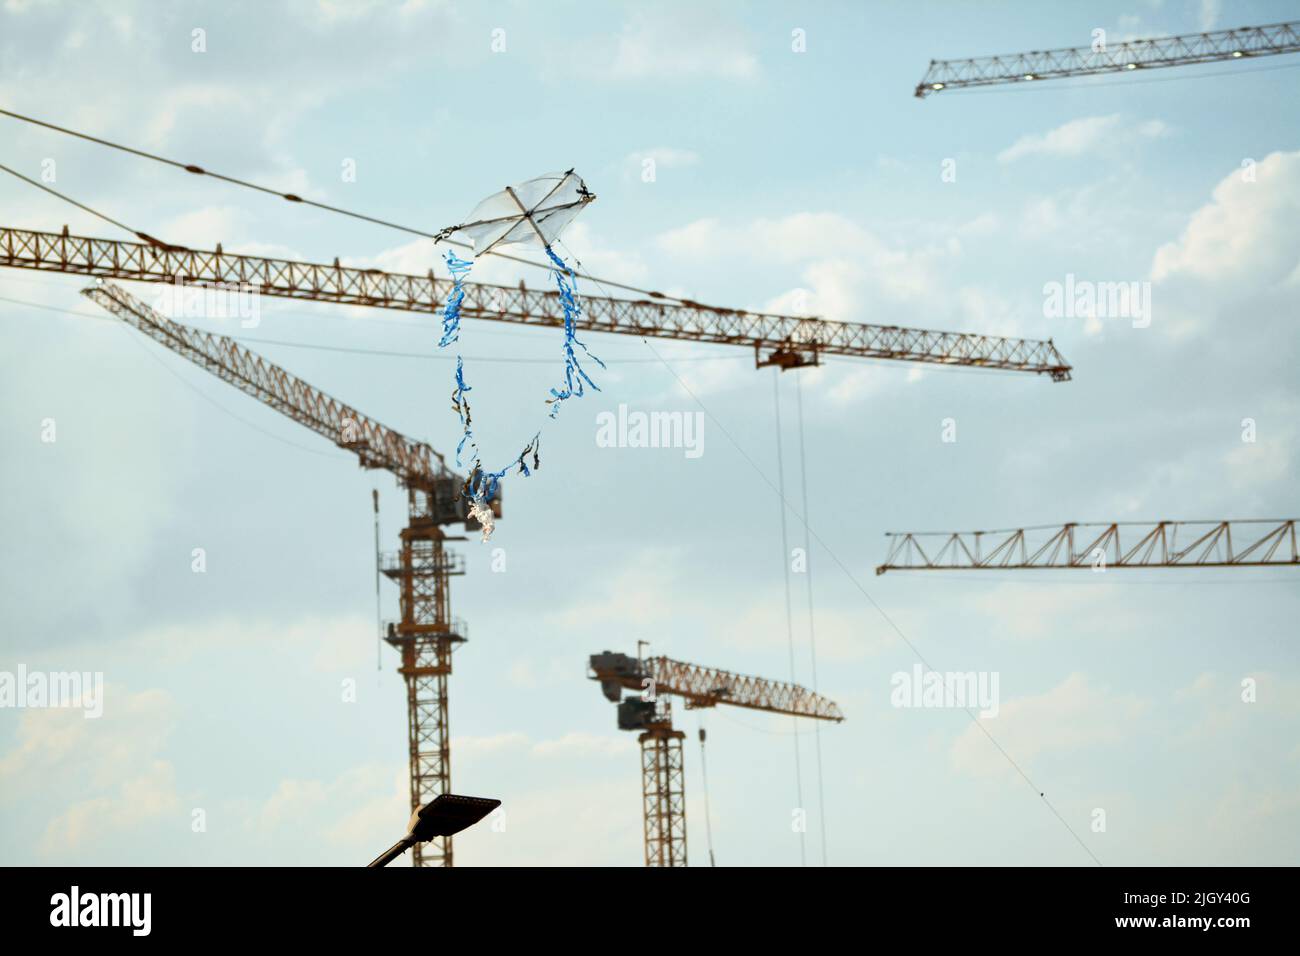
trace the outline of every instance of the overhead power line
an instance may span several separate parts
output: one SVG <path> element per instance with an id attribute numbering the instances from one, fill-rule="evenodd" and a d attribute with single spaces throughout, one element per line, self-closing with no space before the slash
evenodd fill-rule
<path id="1" fill-rule="evenodd" d="M 205 176 L 292 202 L 421 237 L 466 249 L 474 249 L 471 244 L 448 238 L 437 232 L 432 232 L 334 206 L 206 169 L 198 165 L 171 159 L 12 111 L 0 109 L 0 115 L 176 168 L 195 175 Z M 65 200 L 155 245 L 176 248 L 143 232 L 126 226 L 5 167 L 0 168 Z M 676 297 L 608 280 L 598 280 L 593 276 L 577 272 L 578 277 L 655 298 L 673 301 L 683 301 Z M 547 271 L 551 265 L 492 250 L 487 254 Z"/>

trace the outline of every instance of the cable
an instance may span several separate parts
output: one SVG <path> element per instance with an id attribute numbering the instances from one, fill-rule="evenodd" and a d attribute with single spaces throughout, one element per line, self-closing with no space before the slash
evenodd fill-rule
<path id="1" fill-rule="evenodd" d="M 343 460 L 352 457 L 314 449 L 277 435 L 231 411 L 187 380 L 158 356 L 152 352 L 134 335 L 129 335 L 131 340 L 179 381 L 202 398 L 226 414 L 245 425 L 275 440 L 307 452 L 336 460 Z M 126 325 L 122 325 L 123 330 L 131 331 Z"/>
<path id="2" fill-rule="evenodd" d="M 781 433 L 782 428 L 779 390 L 780 368 L 774 368 L 773 373 L 776 447 L 778 468 L 780 522 L 782 545 L 782 560 L 791 684 L 796 684 L 794 645 L 788 538 L 784 484 L 784 472 Z M 796 778 L 797 806 L 804 812 L 802 785 L 801 760 L 799 741 L 797 734 L 794 739 Z M 801 865 L 806 867 L 806 826 L 799 830 Z M 792 720 L 797 729 L 798 717 L 792 716 Z"/>
<path id="3" fill-rule="evenodd" d="M 368 349 L 357 347 L 338 346 L 241 336 L 229 336 L 241 342 L 268 344 L 299 348 L 388 357 L 412 358 L 439 361 L 455 361 L 455 357 L 432 354 L 402 351 Z M 556 364 L 554 359 L 514 357 L 493 357 L 464 355 L 465 361 L 490 362 L 501 364 Z M 642 364 L 657 363 L 656 359 L 625 358 L 621 359 L 604 359 L 605 364 Z M 746 356 L 681 356 L 677 361 L 707 361 L 723 358 L 731 360 L 748 358 Z"/>
<path id="4" fill-rule="evenodd" d="M 817 662 L 815 631 L 814 600 L 811 554 L 811 544 L 808 525 L 810 512 L 808 503 L 804 425 L 801 378 L 796 374 L 797 417 L 798 422 L 801 490 L 805 539 L 804 543 L 807 581 L 808 619 L 812 679 L 811 688 L 814 694 L 818 693 Z M 824 783 L 820 734 L 820 722 L 814 722 L 814 730 L 819 808 L 819 817 L 824 867 L 828 865 L 828 850 L 824 796 Z"/>
<path id="5" fill-rule="evenodd" d="M 61 193 L 6 166 L 0 164 L 0 171 L 5 172 L 86 212 L 104 221 L 136 236 L 153 245 L 175 248 L 152 237 L 147 234 L 134 229 L 107 215 L 77 201 L 66 195 Z"/>
<path id="6" fill-rule="evenodd" d="M 734 717 L 733 713 L 719 708 L 716 713 L 719 719 L 752 732 L 773 736 L 793 736 L 800 737 L 813 735 L 815 730 L 781 730 L 767 729 L 763 727 L 747 723 Z"/>
<path id="7" fill-rule="evenodd" d="M 382 624 L 380 583 L 381 573 L 380 533 L 379 522 L 379 494 L 377 488 L 372 488 L 372 498 L 374 518 L 375 573 L 377 640 L 377 671 L 382 669 L 382 654 L 383 632 Z"/>
<path id="8" fill-rule="evenodd" d="M 707 768 L 705 754 L 705 748 L 706 732 L 702 725 L 704 719 L 697 712 L 698 737 L 700 745 L 701 773 L 704 795 L 706 829 L 710 866 L 716 867 L 711 826 L 711 815 L 709 799 Z"/>
<path id="9" fill-rule="evenodd" d="M 205 169 L 195 164 L 184 163 L 1 108 L 0 114 L 27 123 L 176 168 L 192 174 L 210 177 L 230 184 L 275 196 L 291 202 L 320 209 L 325 211 L 466 249 L 474 249 L 472 244 L 450 239 L 438 233 L 434 233 L 333 206 Z M 676 297 L 608 280 L 608 285 L 651 297 L 679 302 L 684 301 Z M 488 254 L 529 266 L 550 270 L 550 265 L 491 250 Z M 112 221 L 106 220 L 154 244 L 165 245 L 147 235 Z M 578 273 L 580 278 L 597 281 L 594 277 Z"/>
<path id="10" fill-rule="evenodd" d="M 376 356 L 421 359 L 435 361 L 454 361 L 453 357 L 415 352 L 391 350 L 381 350 L 235 335 L 225 336 L 241 343 L 265 344 L 304 349 Z M 0 301 L 31 308 L 100 321 L 114 321 L 108 316 L 61 308 L 9 297 L 0 296 Z M 471 361 L 500 364 L 555 364 L 553 359 L 513 357 L 464 356 Z M 677 356 L 676 361 L 744 360 L 747 356 L 719 356 Z M 623 358 L 605 360 L 605 364 L 658 364 L 658 359 Z"/>
<path id="11" fill-rule="evenodd" d="M 682 388 L 771 490 L 778 495 L 783 506 L 793 509 L 785 499 L 782 491 L 769 477 L 666 360 L 661 357 L 649 340 L 643 337 L 642 341 L 661 361 L 664 366 Z M 930 671 L 935 670 L 916 646 L 865 588 L 849 568 L 809 524 L 808 532 L 890 628 L 904 643 L 918 660 Z M 1103 865 L 1095 854 L 1020 766 L 995 739 L 973 711 L 969 707 L 961 709 L 1019 775 L 1034 791 L 1071 836 L 1098 866 Z"/>

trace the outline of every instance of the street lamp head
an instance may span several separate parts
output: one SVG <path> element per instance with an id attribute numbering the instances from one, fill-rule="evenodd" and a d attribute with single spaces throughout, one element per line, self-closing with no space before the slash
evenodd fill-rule
<path id="1" fill-rule="evenodd" d="M 500 800 L 447 794 L 443 794 L 414 811 L 408 823 L 408 828 L 404 837 L 368 865 L 372 867 L 384 867 L 410 848 L 419 843 L 424 843 L 439 837 L 448 837 L 477 823 L 502 804 Z"/>
<path id="2" fill-rule="evenodd" d="M 427 842 L 437 837 L 453 835 L 479 822 L 501 804 L 499 799 L 472 797 L 450 794 L 443 794 L 414 811 L 408 823 L 408 835 L 413 836 L 416 842 Z"/>

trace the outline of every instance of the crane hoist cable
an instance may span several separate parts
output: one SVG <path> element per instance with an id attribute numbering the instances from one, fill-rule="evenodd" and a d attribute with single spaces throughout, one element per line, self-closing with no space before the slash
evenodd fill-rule
<path id="1" fill-rule="evenodd" d="M 807 591 L 812 690 L 816 693 L 818 689 L 813 580 L 809 526 L 809 508 L 801 379 L 796 375 L 797 420 L 798 424 L 801 492 L 804 532 L 805 568 Z M 814 736 L 817 776 L 819 826 L 822 846 L 822 866 L 828 865 L 828 850 L 824 794 L 824 782 L 820 733 L 820 724 L 814 724 Z"/>
<path id="2" fill-rule="evenodd" d="M 699 717 L 698 737 L 700 746 L 701 776 L 704 798 L 706 830 L 710 867 L 716 867 L 716 863 L 711 825 L 711 814 L 709 798 L 707 767 L 705 753 L 706 730 L 702 725 L 702 717 Z"/>
<path id="3" fill-rule="evenodd" d="M 377 628 L 377 670 L 382 670 L 382 656 L 383 638 L 381 592 L 380 584 L 381 574 L 379 495 L 378 488 L 372 488 L 374 527 L 375 567 L 376 620 Z"/>
<path id="4" fill-rule="evenodd" d="M 781 408 L 779 386 L 780 367 L 774 367 L 774 393 L 775 431 L 778 471 L 778 492 L 782 549 L 782 560 L 791 685 L 796 683 L 791 585 L 790 576 L 790 557 L 787 522 L 783 456 L 781 433 Z M 797 808 L 804 812 L 800 746 L 797 734 L 793 738 L 794 747 Z M 799 829 L 801 866 L 806 866 L 806 827 Z"/>
<path id="5" fill-rule="evenodd" d="M 642 337 L 644 344 L 659 359 L 678 385 L 701 410 L 706 417 L 731 445 L 767 487 L 784 502 L 782 490 L 717 416 L 702 400 L 670 362 L 659 353 L 646 337 Z M 808 532 L 832 562 L 912 654 L 930 671 L 936 670 L 921 651 L 857 577 L 847 564 L 818 532 L 809 525 Z M 965 708 L 964 712 L 974 726 L 997 751 L 1015 772 L 1032 790 L 1071 837 L 1098 867 L 1102 862 L 1046 795 L 971 710 Z"/>

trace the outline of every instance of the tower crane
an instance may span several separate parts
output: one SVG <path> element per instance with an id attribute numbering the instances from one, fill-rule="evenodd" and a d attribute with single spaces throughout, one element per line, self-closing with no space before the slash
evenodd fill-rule
<path id="1" fill-rule="evenodd" d="M 408 699 L 411 810 L 450 790 L 447 694 L 452 649 L 466 638 L 464 624 L 449 617 L 449 578 L 465 572 L 462 558 L 444 550 L 446 525 L 474 526 L 459 495 L 463 482 L 428 445 L 402 436 L 319 391 L 226 336 L 202 332 L 167 319 L 115 286 L 104 284 L 86 291 L 89 297 L 132 326 L 238 388 L 357 455 L 362 467 L 389 470 L 408 494 L 408 520 L 398 553 L 383 558 L 381 571 L 400 585 L 401 621 L 389 627 L 386 640 L 400 652 Z M 650 292 L 643 299 L 583 295 L 579 330 L 753 348 L 756 367 L 773 366 L 783 370 L 819 364 L 823 355 L 1035 373 L 1068 382 L 1072 368 L 1050 341 L 833 321 L 720 308 Z M 276 297 L 431 314 L 439 312 L 452 288 L 451 280 L 342 266 L 228 253 L 187 249 L 154 242 L 123 241 L 32 230 L 0 226 L 0 267 L 91 276 L 97 279 L 179 284 L 222 291 L 238 289 Z M 539 327 L 562 327 L 565 314 L 557 292 L 465 281 L 462 316 Z M 415 865 L 452 865 L 451 839 L 441 837 L 412 854 Z"/>
<path id="2" fill-rule="evenodd" d="M 1217 521 L 1114 522 L 1107 524 L 1068 524 L 993 531 L 957 532 L 887 533 L 890 542 L 886 561 L 876 568 L 877 575 L 893 570 L 991 570 L 1059 568 L 1113 568 L 1300 567 L 1300 551 L 1297 546 L 1296 519 Z M 938 539 L 927 551 L 924 541 Z M 1122 534 L 1130 544 L 1122 544 Z"/>
<path id="3" fill-rule="evenodd" d="M 1071 368 L 1050 340 L 1036 340 L 803 318 L 720 308 L 652 293 L 653 298 L 633 299 L 584 295 L 578 330 L 749 347 L 754 349 L 756 365 L 786 369 L 819 364 L 822 355 L 972 367 L 1043 374 L 1055 381 L 1069 381 Z M 183 284 L 205 288 L 251 288 L 264 295 L 432 314 L 439 312 L 452 288 L 451 280 L 340 266 L 337 259 L 330 265 L 227 253 L 222 250 L 198 251 L 134 242 L 69 235 L 0 227 L 0 266 L 146 282 Z M 556 328 L 565 322 L 557 292 L 465 281 L 461 313 L 464 317 Z"/>
<path id="4" fill-rule="evenodd" d="M 201 331 L 169 319 L 115 285 L 101 282 L 82 293 L 122 321 L 173 351 L 357 456 L 363 468 L 388 470 L 408 492 L 408 525 L 400 534 L 401 550 L 382 559 L 382 571 L 399 585 L 401 620 L 388 625 L 386 641 L 398 651 L 407 694 L 410 797 L 413 811 L 450 791 L 450 766 L 447 681 L 452 671 L 452 650 L 468 637 L 464 623 L 450 617 L 449 578 L 464 573 L 464 559 L 443 549 L 446 541 L 464 539 L 448 536 L 443 528 L 458 523 L 471 530 L 477 523 L 468 516 L 461 490 L 465 480 L 448 468 L 442 456 L 425 443 L 410 439 L 322 392 L 225 335 Z M 453 865 L 451 836 L 439 836 L 413 847 L 413 865 Z M 491 504 L 495 515 L 500 516 L 500 490 Z"/>
<path id="5" fill-rule="evenodd" d="M 591 656 L 589 678 L 600 682 L 605 698 L 618 704 L 618 729 L 640 732 L 645 860 L 647 866 L 687 866 L 682 741 L 686 735 L 672 725 L 671 696 L 683 698 L 686 709 L 707 708 L 722 704 L 775 713 L 840 722 L 844 719 L 837 703 L 800 686 L 685 663 L 661 656 L 643 659 L 609 651 Z M 624 689 L 641 692 L 623 699 Z"/>
<path id="6" fill-rule="evenodd" d="M 1121 72 L 1223 61 L 1239 61 L 1249 58 L 1300 52 L 1300 20 L 1280 23 L 1174 36 L 1132 40 L 1112 45 L 1101 42 L 1089 46 L 950 60 L 932 60 L 914 95 L 919 98 L 949 90 L 999 84 L 1033 82 L 1047 79 Z"/>

